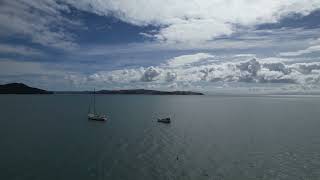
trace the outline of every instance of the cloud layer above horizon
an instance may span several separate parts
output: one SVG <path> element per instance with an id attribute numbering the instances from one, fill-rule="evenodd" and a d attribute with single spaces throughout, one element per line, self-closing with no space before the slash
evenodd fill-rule
<path id="1" fill-rule="evenodd" d="M 227 86 L 234 83 L 246 83 L 257 84 L 277 83 L 280 85 L 295 85 L 300 88 L 310 88 L 319 87 L 320 75 L 320 62 L 311 62 L 307 63 L 295 62 L 288 59 L 279 59 L 273 58 L 257 59 L 251 55 L 245 55 L 236 57 L 232 60 L 228 61 L 223 60 L 210 54 L 202 53 L 180 56 L 166 61 L 166 63 L 156 66 L 152 66 L 144 68 L 128 69 L 109 71 L 102 71 L 80 78 L 76 76 L 69 76 L 70 80 L 77 85 L 84 83 L 128 84 L 135 83 L 148 83 L 149 87 L 169 89 L 177 89 L 186 88 L 191 89 L 195 87 L 199 89 L 196 85 L 211 86 L 209 85 Z"/>

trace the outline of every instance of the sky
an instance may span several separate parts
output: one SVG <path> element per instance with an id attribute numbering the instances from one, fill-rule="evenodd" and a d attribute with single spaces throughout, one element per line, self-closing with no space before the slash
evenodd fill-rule
<path id="1" fill-rule="evenodd" d="M 207 92 L 226 92 L 237 93 L 241 92 L 262 93 L 279 92 L 283 93 L 298 92 L 320 92 L 320 0 L 160 0 L 13 0 L 0 0 L 0 83 L 22 82 L 32 86 L 52 90 L 126 89 L 139 88 L 165 90 L 191 90 Z"/>

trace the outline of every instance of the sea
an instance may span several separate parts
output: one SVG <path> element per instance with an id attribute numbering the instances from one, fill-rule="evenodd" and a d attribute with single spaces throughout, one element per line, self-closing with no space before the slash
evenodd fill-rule
<path id="1" fill-rule="evenodd" d="M 109 116 L 106 122 L 89 121 L 87 117 L 89 105 L 92 100 L 90 95 L 0 95 L 0 180 L 7 180 L 155 180 L 303 180 L 320 180 L 320 96 L 275 96 L 269 95 L 231 96 L 223 95 L 185 96 L 173 95 L 169 96 L 147 95 L 96 95 L 96 111 Z M 157 122 L 156 118 L 171 116 L 171 124 L 162 124 Z"/>

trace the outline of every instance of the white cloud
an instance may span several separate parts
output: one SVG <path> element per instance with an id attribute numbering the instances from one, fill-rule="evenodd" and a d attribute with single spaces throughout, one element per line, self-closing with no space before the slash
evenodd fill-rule
<path id="1" fill-rule="evenodd" d="M 254 1 L 250 0 L 191 0 L 187 1 L 183 0 L 168 0 L 164 2 L 156 0 L 138 0 L 134 1 L 124 0 L 110 0 L 104 1 L 94 0 L 90 1 L 84 0 L 67 0 L 68 3 L 79 9 L 107 16 L 111 14 L 116 16 L 122 20 L 137 25 L 155 25 L 160 27 L 159 32 L 149 32 L 157 39 L 161 41 L 172 42 L 195 42 L 211 40 L 222 35 L 229 35 L 237 30 L 235 25 L 253 27 L 258 24 L 277 21 L 282 17 L 292 13 L 298 13 L 305 15 L 316 9 L 320 8 L 320 1 L 316 0 L 279 0 L 275 1 L 265 0 Z"/>
<path id="2" fill-rule="evenodd" d="M 246 58 L 250 57 L 254 57 L 257 55 L 253 54 L 236 54 L 238 55 L 234 55 L 234 57 L 248 57 Z"/>
<path id="3" fill-rule="evenodd" d="M 189 55 L 184 55 L 176 57 L 167 61 L 168 65 L 172 67 L 176 67 L 188 65 L 205 60 L 213 58 L 214 56 L 210 54 L 206 53 L 199 53 L 195 54 Z"/>
<path id="4" fill-rule="evenodd" d="M 155 35 L 156 38 L 161 41 L 165 41 L 169 43 L 200 43 L 205 41 L 214 39 L 216 37 L 223 35 L 228 35 L 232 34 L 232 26 L 229 24 L 217 22 L 213 20 L 200 20 L 196 19 L 198 20 L 186 20 L 180 23 L 176 23 L 169 26 L 160 30 L 158 34 Z"/>
<path id="5" fill-rule="evenodd" d="M 176 81 L 177 75 L 175 72 L 167 72 L 165 77 L 165 81 L 170 82 L 174 81 L 175 79 Z"/>
<path id="6" fill-rule="evenodd" d="M 161 70 L 157 68 L 155 68 L 151 66 L 151 67 L 146 68 L 144 72 L 141 77 L 141 81 L 148 82 L 156 80 L 157 77 L 161 74 Z"/>

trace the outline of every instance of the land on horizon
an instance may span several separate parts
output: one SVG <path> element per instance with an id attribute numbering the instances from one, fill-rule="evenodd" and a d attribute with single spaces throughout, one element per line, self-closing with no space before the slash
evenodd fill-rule
<path id="1" fill-rule="evenodd" d="M 0 94 L 93 94 L 91 93 L 99 94 L 126 94 L 131 95 L 129 94 L 144 95 L 142 94 L 149 95 L 204 95 L 203 93 L 190 91 L 161 91 L 157 90 L 139 89 L 134 89 L 114 90 L 100 90 L 93 92 L 95 91 L 49 91 L 33 87 L 31 87 L 22 83 L 10 83 L 6 84 L 0 85 Z"/>

